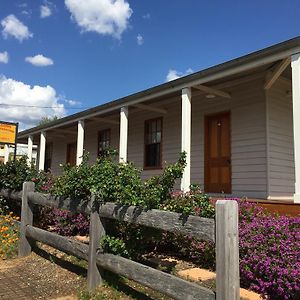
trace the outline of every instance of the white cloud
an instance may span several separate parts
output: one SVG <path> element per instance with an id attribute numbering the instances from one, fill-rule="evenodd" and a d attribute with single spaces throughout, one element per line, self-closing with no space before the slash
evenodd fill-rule
<path id="1" fill-rule="evenodd" d="M 71 106 L 81 105 L 81 102 L 80 101 L 72 100 L 66 100 L 67 103 Z"/>
<path id="2" fill-rule="evenodd" d="M 0 63 L 4 63 L 7 64 L 9 60 L 9 56 L 7 51 L 3 51 L 5 52 L 0 52 Z"/>
<path id="3" fill-rule="evenodd" d="M 65 4 L 68 10 L 70 11 L 72 19 L 79 25 L 83 32 L 96 32 L 102 35 L 110 35 L 116 38 L 120 39 L 122 34 L 126 29 L 133 11 L 130 7 L 129 3 L 125 0 L 65 0 Z"/>
<path id="4" fill-rule="evenodd" d="M 138 45 L 142 45 L 144 43 L 144 39 L 142 35 L 140 34 L 138 34 L 137 37 L 137 43 Z"/>
<path id="5" fill-rule="evenodd" d="M 46 86 L 38 86 L 40 85 L 31 86 L 20 81 L 15 80 L 4 76 L 0 76 L 0 119 L 6 121 L 19 122 L 21 130 L 35 125 L 44 117 L 51 117 L 55 115 L 60 117 L 66 114 L 65 109 L 63 104 L 59 103 L 59 98 L 54 88 L 48 85 Z M 8 104 L 11 106 L 4 105 L 2 104 Z M 46 108 L 40 108 L 42 107 L 48 107 Z"/>
<path id="6" fill-rule="evenodd" d="M 23 8 L 25 8 L 29 5 L 25 2 L 23 3 L 21 3 L 17 4 L 18 7 Z"/>
<path id="7" fill-rule="evenodd" d="M 45 5 L 41 5 L 40 8 L 40 18 L 46 18 L 50 16 L 51 16 L 52 12 L 49 6 Z"/>
<path id="8" fill-rule="evenodd" d="M 31 10 L 23 10 L 22 9 L 21 14 L 26 16 L 29 17 L 31 16 L 32 12 Z"/>
<path id="9" fill-rule="evenodd" d="M 21 21 L 12 14 L 5 17 L 7 18 L 2 19 L 1 24 L 3 28 L 2 30 L 2 34 L 5 39 L 6 39 L 10 36 L 14 37 L 15 38 L 21 42 L 25 39 L 28 39 L 34 36 L 33 35 L 29 30 L 28 27 L 24 25 Z"/>
<path id="10" fill-rule="evenodd" d="M 169 81 L 175 80 L 179 78 L 190 74 L 194 72 L 193 71 L 191 68 L 188 68 L 185 73 L 177 71 L 178 70 L 170 69 L 168 72 L 167 77 L 166 75 L 166 79 L 167 83 Z"/>
<path id="11" fill-rule="evenodd" d="M 70 106 L 74 107 L 75 106 L 81 106 L 82 102 L 81 104 L 81 101 L 79 101 L 71 99 L 67 99 L 67 97 L 65 95 L 61 94 L 60 93 L 59 97 L 61 101 L 66 103 Z"/>
<path id="12" fill-rule="evenodd" d="M 150 13 L 147 13 L 141 17 L 146 20 L 151 18 L 151 17 Z"/>
<path id="13" fill-rule="evenodd" d="M 35 66 L 42 67 L 47 66 L 55 64 L 54 63 L 52 59 L 44 56 L 40 54 L 39 54 L 32 57 L 27 57 L 26 56 L 25 61 L 30 63 Z"/>

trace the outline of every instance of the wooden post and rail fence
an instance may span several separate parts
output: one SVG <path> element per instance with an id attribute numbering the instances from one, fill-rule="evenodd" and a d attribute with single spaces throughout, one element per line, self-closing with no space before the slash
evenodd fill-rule
<path id="1" fill-rule="evenodd" d="M 153 209 L 149 210 L 133 206 L 124 206 L 113 203 L 99 203 L 93 195 L 89 201 L 74 199 L 65 199 L 45 194 L 34 192 L 35 187 L 33 182 L 24 182 L 22 192 L 15 192 L 4 190 L 0 191 L 0 196 L 18 201 L 22 200 L 19 257 L 28 256 L 31 252 L 34 241 L 42 242 L 66 253 L 88 261 L 88 274 L 87 279 L 89 291 L 95 289 L 102 281 L 101 270 L 105 269 L 167 295 L 174 299 L 183 300 L 202 299 L 235 300 L 240 299 L 238 230 L 238 207 L 236 201 L 218 200 L 216 204 L 216 219 L 209 219 L 196 216 L 183 216 L 178 213 Z M 112 254 L 104 253 L 100 247 L 100 240 L 105 234 L 105 226 L 107 219 L 112 219 L 137 224 L 170 232 L 174 232 L 187 235 L 202 240 L 216 242 L 216 292 L 193 283 L 134 261 Z M 89 246 L 74 240 L 33 226 L 33 205 L 46 206 L 52 208 L 66 209 L 72 212 L 79 212 L 90 215 L 89 240 Z"/>

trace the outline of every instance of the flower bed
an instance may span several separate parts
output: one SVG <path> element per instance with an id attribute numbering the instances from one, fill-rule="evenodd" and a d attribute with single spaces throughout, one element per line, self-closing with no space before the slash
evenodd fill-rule
<path id="1" fill-rule="evenodd" d="M 241 217 L 239 228 L 240 228 L 240 268 L 241 284 L 246 287 L 263 295 L 269 299 L 295 299 L 296 295 L 300 298 L 300 217 L 293 217 L 270 215 L 262 213 L 261 209 L 251 207 L 251 210 L 255 212 L 251 216 L 248 214 Z"/>
<path id="2" fill-rule="evenodd" d="M 55 179 L 47 174 L 37 172 L 27 166 L 26 161 L 20 161 L 15 164 L 11 163 L 5 166 L 0 166 L 0 188 L 7 188 L 20 190 L 23 181 L 33 180 L 36 184 L 37 190 L 51 193 L 58 196 L 75 197 L 88 197 L 93 193 L 105 201 L 114 201 L 123 205 L 139 205 L 149 209 L 154 208 L 173 211 L 187 215 L 191 214 L 210 218 L 214 217 L 214 206 L 207 195 L 203 194 L 199 188 L 194 185 L 189 193 L 173 192 L 175 181 L 182 176 L 182 172 L 185 166 L 185 156 L 183 152 L 177 163 L 166 167 L 162 175 L 153 177 L 144 182 L 140 178 L 140 171 L 132 164 L 119 164 L 111 157 L 100 158 L 95 165 L 89 165 L 86 158 L 80 166 L 72 167 L 64 165 L 64 174 Z M 266 214 L 262 208 L 241 199 L 228 199 L 228 201 L 238 201 L 240 221 L 239 225 L 240 233 L 240 273 L 242 286 L 249 288 L 259 293 L 268 299 L 300 299 L 300 217 L 289 217 Z M 140 226 L 125 225 L 121 223 L 109 225 L 107 232 L 116 238 L 107 237 L 103 245 L 106 250 L 122 255 L 126 254 L 138 258 L 145 252 L 172 252 L 183 259 L 190 260 L 204 267 L 213 269 L 215 262 L 214 244 L 196 240 L 192 238 L 158 231 L 152 232 Z M 51 225 L 53 230 L 63 235 L 84 234 L 88 232 L 88 221 L 82 214 L 75 215 L 56 209 L 46 213 L 44 220 L 48 220 L 47 225 Z M 0 229 L 5 237 L 3 244 L 13 247 L 15 236 L 15 229 L 3 225 Z M 9 246 L 5 252 L 10 253 Z M 7 236 L 8 231 L 12 233 Z M 18 179 L 13 182 L 13 178 Z M 13 233 L 13 238 L 9 238 Z"/>
<path id="3" fill-rule="evenodd" d="M 16 255 L 17 254 L 18 242 L 19 234 L 18 227 L 15 221 L 19 219 L 19 217 L 14 216 L 12 211 L 8 214 L 3 214 L 3 213 L 0 207 L 0 259 L 5 259 L 10 258 Z"/>

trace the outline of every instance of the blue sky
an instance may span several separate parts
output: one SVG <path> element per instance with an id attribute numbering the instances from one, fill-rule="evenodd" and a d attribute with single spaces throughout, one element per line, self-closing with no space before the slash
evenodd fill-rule
<path id="1" fill-rule="evenodd" d="M 68 114 L 112 100 L 159 84 L 176 77 L 214 65 L 300 35 L 300 1 L 278 1 L 274 0 L 258 1 L 245 1 L 153 0 L 149 1 L 117 0 L 13 1 L 1 0 L 0 8 L 0 120 L 15 121 L 21 122 L 21 128 L 33 126 L 42 116 L 56 114 L 61 115 Z M 50 109 L 32 107 L 26 108 L 13 105 L 44 106 L 55 107 Z M 82 109 L 67 109 L 70 107 Z"/>

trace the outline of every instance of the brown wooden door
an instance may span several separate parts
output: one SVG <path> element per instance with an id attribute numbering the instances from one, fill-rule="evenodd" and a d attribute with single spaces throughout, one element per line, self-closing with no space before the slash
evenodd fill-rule
<path id="1" fill-rule="evenodd" d="M 205 121 L 205 192 L 212 193 L 231 193 L 231 149 L 230 126 L 230 113 L 219 114 L 210 116 L 206 116 Z"/>
<path id="2" fill-rule="evenodd" d="M 71 143 L 67 145 L 67 158 L 66 163 L 70 164 L 71 166 L 75 166 L 76 164 L 76 158 L 77 146 L 76 141 L 75 143 Z"/>

